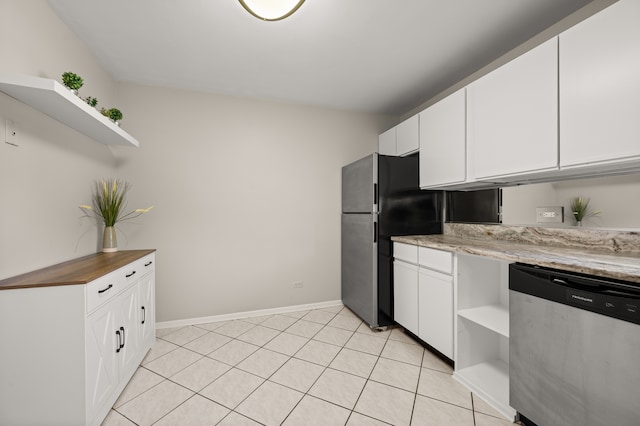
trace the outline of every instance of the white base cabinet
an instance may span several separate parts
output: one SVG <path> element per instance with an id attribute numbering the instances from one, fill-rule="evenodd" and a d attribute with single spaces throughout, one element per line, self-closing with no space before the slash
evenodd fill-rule
<path id="1" fill-rule="evenodd" d="M 419 283 L 418 304 L 420 308 L 418 337 L 436 349 L 450 359 L 454 359 L 453 326 L 453 278 L 449 275 L 444 274 L 420 267 L 419 276 Z"/>
<path id="2" fill-rule="evenodd" d="M 453 322 L 454 314 L 454 290 L 452 273 L 454 268 L 452 253 L 400 243 L 394 243 L 394 320 L 415 335 L 450 359 L 454 358 Z"/>
<path id="3" fill-rule="evenodd" d="M 418 289 L 419 275 L 418 266 L 403 261 L 395 260 L 394 263 L 394 320 L 408 330 L 417 335 L 419 326 L 419 312 Z"/>
<path id="4" fill-rule="evenodd" d="M 0 396 L 0 425 L 100 425 L 155 340 L 155 254 L 151 252 L 132 262 L 86 284 L 41 286 L 0 290 Z"/>
<path id="5" fill-rule="evenodd" d="M 515 411 L 509 404 L 509 313 L 508 262 L 478 256 L 462 254 L 394 242 L 394 320 L 444 355 L 456 362 L 453 377 L 509 419 L 514 419 Z"/>

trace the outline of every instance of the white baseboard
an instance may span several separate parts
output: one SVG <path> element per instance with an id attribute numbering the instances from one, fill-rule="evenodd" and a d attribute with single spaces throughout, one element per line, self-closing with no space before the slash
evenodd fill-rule
<path id="1" fill-rule="evenodd" d="M 315 303 L 267 309 L 241 312 L 235 313 L 196 318 L 169 321 L 157 322 L 155 327 L 158 329 L 170 328 L 215 322 L 233 320 L 243 318 L 279 314 L 298 311 L 324 308 L 342 305 L 342 300 L 330 301 Z"/>

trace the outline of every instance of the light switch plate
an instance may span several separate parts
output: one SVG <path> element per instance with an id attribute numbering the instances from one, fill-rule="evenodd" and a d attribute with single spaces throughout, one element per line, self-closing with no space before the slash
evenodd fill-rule
<path id="1" fill-rule="evenodd" d="M 19 141 L 17 128 L 14 122 L 8 119 L 6 120 L 5 135 L 5 142 L 10 145 L 17 146 L 19 145 Z"/>
<path id="2" fill-rule="evenodd" d="M 536 221 L 540 223 L 560 223 L 564 222 L 564 206 L 552 206 L 550 207 L 536 207 Z"/>

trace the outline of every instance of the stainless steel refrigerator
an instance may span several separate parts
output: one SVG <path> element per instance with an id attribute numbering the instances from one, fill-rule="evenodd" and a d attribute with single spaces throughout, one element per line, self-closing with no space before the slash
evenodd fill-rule
<path id="1" fill-rule="evenodd" d="M 442 233 L 442 213 L 443 193 L 439 191 L 420 191 L 419 183 L 418 156 L 400 157 L 372 154 L 342 168 L 341 276 L 342 284 L 342 302 L 373 328 L 393 324 L 393 258 L 391 236 Z"/>

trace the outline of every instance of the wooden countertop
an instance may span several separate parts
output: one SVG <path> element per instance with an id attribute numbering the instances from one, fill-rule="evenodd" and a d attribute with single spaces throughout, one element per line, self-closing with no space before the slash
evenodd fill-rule
<path id="1" fill-rule="evenodd" d="M 472 236 L 461 231 L 458 224 L 458 229 L 448 233 L 445 225 L 445 234 L 433 235 L 403 236 L 391 237 L 393 241 L 448 251 L 456 253 L 483 256 L 507 261 L 524 263 L 574 272 L 596 275 L 608 278 L 640 283 L 640 253 L 635 248 L 634 238 L 637 238 L 640 245 L 640 235 L 633 233 L 621 233 L 621 238 L 628 250 L 619 250 L 620 244 L 614 240 L 610 251 L 589 242 L 591 238 L 598 238 L 598 234 L 579 234 L 585 243 L 581 246 L 577 241 L 567 245 L 566 240 L 560 241 L 554 240 L 565 231 L 556 233 L 553 238 L 547 239 L 539 233 L 537 240 L 525 241 L 531 237 L 531 232 L 522 232 L 527 238 L 518 238 L 512 227 L 501 226 L 497 228 L 483 227 L 491 231 L 482 233 L 477 231 L 476 225 Z M 501 233 L 509 233 L 509 241 L 502 238 Z"/>
<path id="2" fill-rule="evenodd" d="M 146 250 L 128 250 L 111 253 L 96 253 L 41 269 L 6 279 L 0 281 L 0 290 L 38 287 L 85 284 L 94 280 L 154 252 L 155 248 Z"/>

